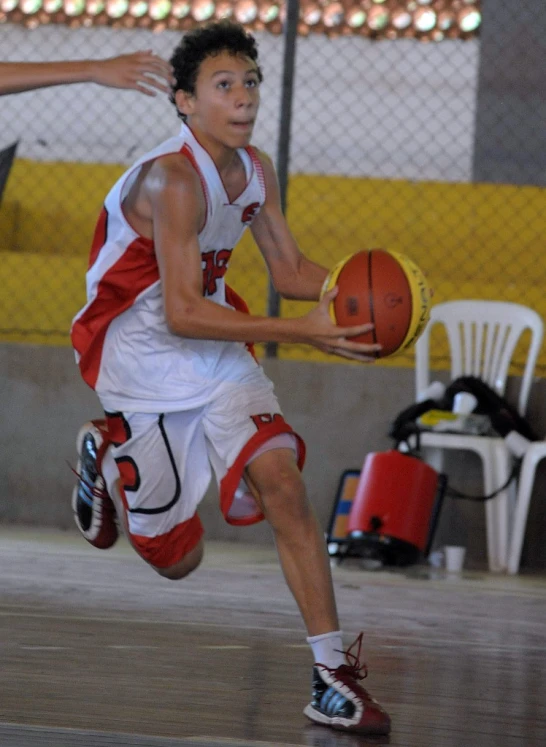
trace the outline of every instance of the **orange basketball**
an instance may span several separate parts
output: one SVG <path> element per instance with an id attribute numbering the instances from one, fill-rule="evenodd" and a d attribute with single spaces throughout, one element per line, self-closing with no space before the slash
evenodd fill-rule
<path id="1" fill-rule="evenodd" d="M 401 351 L 417 340 L 428 320 L 430 303 L 430 292 L 424 275 L 414 262 L 404 255 L 380 249 L 373 249 L 358 252 L 344 259 L 330 272 L 323 286 L 322 295 L 336 285 L 340 289 L 330 308 L 331 318 L 340 326 L 353 326 L 368 323 L 375 324 L 372 332 L 350 339 L 361 342 L 382 344 L 382 350 L 375 354 L 377 358 L 383 358 Z"/>

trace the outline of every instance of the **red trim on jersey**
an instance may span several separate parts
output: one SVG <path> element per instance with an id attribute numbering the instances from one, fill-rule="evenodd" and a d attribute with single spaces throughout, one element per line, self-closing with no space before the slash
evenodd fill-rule
<path id="1" fill-rule="evenodd" d="M 247 146 L 245 149 L 249 155 L 251 159 L 257 174 L 260 186 L 261 187 L 264 200 L 265 201 L 267 194 L 265 175 L 263 168 L 263 165 L 257 153 L 255 148 L 252 146 Z"/>
<path id="2" fill-rule="evenodd" d="M 108 212 L 105 206 L 103 206 L 96 225 L 89 257 L 88 270 L 92 267 L 96 260 L 102 248 L 106 242 L 107 234 Z"/>
<path id="3" fill-rule="evenodd" d="M 263 425 L 251 438 L 245 445 L 232 465 L 223 478 L 220 484 L 220 506 L 226 522 L 233 525 L 242 526 L 253 524 L 261 521 L 265 518 L 262 513 L 258 513 L 253 516 L 238 518 L 229 518 L 228 515 L 234 499 L 235 492 L 242 478 L 246 465 L 258 448 L 275 436 L 285 433 L 291 434 L 296 438 L 298 447 L 297 462 L 298 468 L 302 470 L 305 462 L 306 448 L 303 440 L 279 414 L 271 423 Z"/>
<path id="4" fill-rule="evenodd" d="M 186 142 L 180 152 L 186 157 L 187 157 L 193 167 L 198 174 L 203 192 L 206 205 L 205 221 L 199 232 L 201 233 L 205 227 L 208 214 L 212 212 L 212 205 L 206 181 L 190 146 Z"/>
<path id="5" fill-rule="evenodd" d="M 103 346 L 108 327 L 112 320 L 131 307 L 138 295 L 159 280 L 159 270 L 153 248 L 153 241 L 142 236 L 130 243 L 118 261 L 107 270 L 99 282 L 96 296 L 74 323 L 71 332 L 72 345 L 80 356 L 79 365 L 82 377 L 91 388 L 95 388 L 99 373 Z"/>
<path id="6" fill-rule="evenodd" d="M 212 156 L 208 150 L 200 141 L 193 130 L 187 125 L 190 130 L 193 137 L 198 144 L 205 152 L 209 157 L 217 173 L 220 182 L 224 190 L 229 205 L 236 204 L 239 199 L 247 189 L 251 180 L 251 176 L 247 181 L 245 177 L 245 185 L 241 192 L 233 199 L 230 199 L 219 170 Z M 249 146 L 244 149 L 249 152 L 252 159 L 252 155 L 249 150 Z M 265 190 L 265 181 L 262 188 Z"/>

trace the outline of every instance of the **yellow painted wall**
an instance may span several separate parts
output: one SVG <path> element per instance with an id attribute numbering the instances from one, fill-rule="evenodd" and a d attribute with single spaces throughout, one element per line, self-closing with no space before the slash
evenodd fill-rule
<path id="1" fill-rule="evenodd" d="M 546 299 L 543 291 L 546 274 L 546 255 L 541 244 L 546 233 L 545 190 L 540 188 L 491 185 L 427 183 L 305 175 L 294 175 L 290 183 L 288 220 L 305 254 L 328 267 L 347 254 L 360 249 L 379 246 L 406 253 L 426 272 L 437 302 L 453 298 L 495 298 L 527 303 L 546 316 Z M 125 167 L 75 163 L 46 163 L 17 160 L 12 171 L 0 211 L 2 296 L 0 302 L 0 340 L 68 345 L 67 331 L 72 317 L 84 302 L 84 275 L 94 224 L 104 196 Z M 267 277 L 263 261 L 248 232 L 234 253 L 228 277 L 230 284 L 246 298 L 254 314 L 266 312 Z M 311 349 L 281 345 L 281 357 L 314 360 L 333 360 Z M 282 312 L 286 317 L 304 313 L 310 305 L 283 301 Z M 412 361 L 411 352 L 383 362 L 388 365 L 409 365 Z M 435 357 L 438 366 L 446 364 L 441 345 Z M 546 369 L 546 356 L 541 357 L 541 368 Z"/>

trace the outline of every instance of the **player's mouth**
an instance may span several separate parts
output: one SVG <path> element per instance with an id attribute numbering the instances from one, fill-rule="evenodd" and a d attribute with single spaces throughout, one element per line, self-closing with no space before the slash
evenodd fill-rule
<path id="1" fill-rule="evenodd" d="M 254 125 L 254 119 L 250 120 L 238 121 L 233 121 L 230 123 L 233 127 L 239 131 L 246 132 L 251 131 Z"/>

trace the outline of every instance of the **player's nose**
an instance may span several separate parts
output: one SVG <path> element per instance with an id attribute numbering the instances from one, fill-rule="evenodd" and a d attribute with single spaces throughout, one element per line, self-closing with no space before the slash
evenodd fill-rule
<path id="1" fill-rule="evenodd" d="M 253 105 L 254 101 L 251 90 L 245 86 L 241 86 L 237 91 L 236 104 L 239 107 L 249 107 Z"/>

